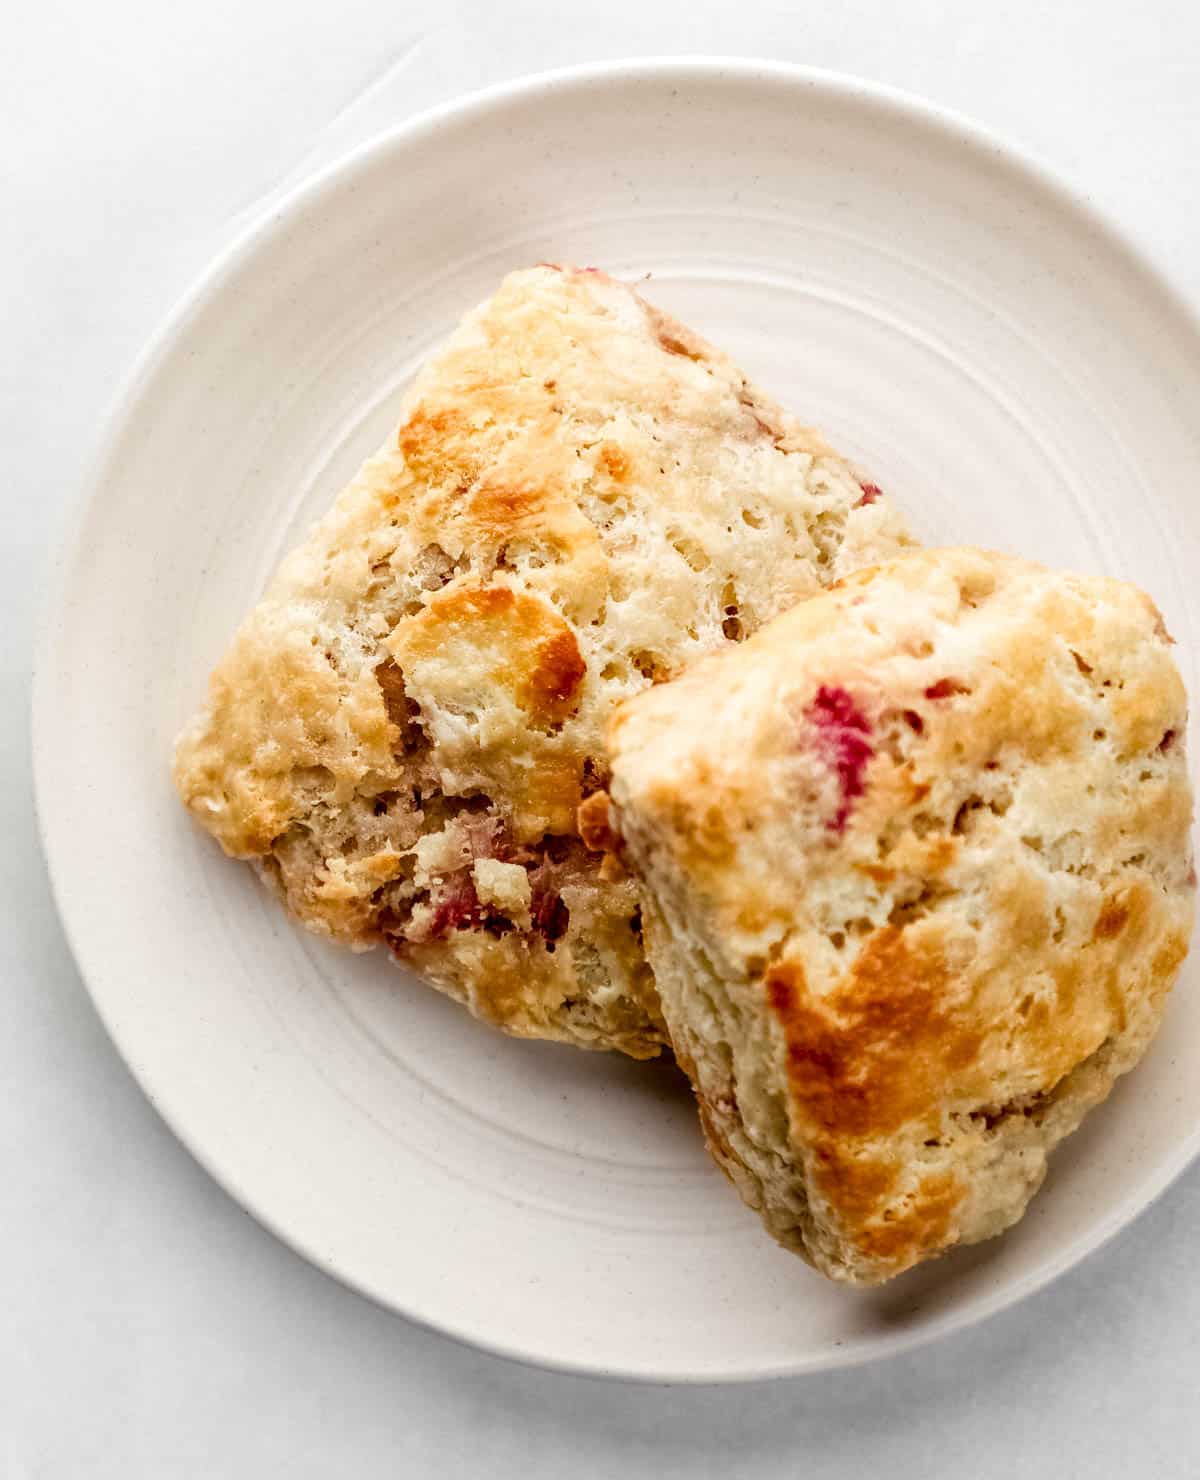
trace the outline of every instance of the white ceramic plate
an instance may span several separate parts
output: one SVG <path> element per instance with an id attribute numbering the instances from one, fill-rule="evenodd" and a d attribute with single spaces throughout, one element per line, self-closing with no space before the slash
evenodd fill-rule
<path id="1" fill-rule="evenodd" d="M 704 1157 L 688 1098 L 669 1070 L 499 1037 L 377 956 L 342 955 L 290 927 L 248 873 L 188 825 L 167 780 L 170 746 L 235 624 L 283 553 L 390 428 L 401 388 L 441 336 L 510 269 L 544 259 L 584 261 L 648 281 L 646 294 L 712 338 L 907 505 L 927 541 L 981 543 L 1142 581 L 1163 604 L 1190 681 L 1198 648 L 1198 589 L 1186 566 L 1199 533 L 1200 334 L 1185 310 L 1118 236 L 1058 184 L 972 128 L 912 100 L 852 81 L 764 65 L 689 60 L 602 68 L 521 82 L 450 107 L 376 141 L 300 191 L 226 254 L 160 333 L 127 388 L 64 557 L 36 678 L 36 759 L 40 812 L 57 895 L 81 967 L 118 1048 L 175 1131 L 236 1199 L 314 1263 L 401 1313 L 501 1353 L 564 1368 L 648 1378 L 729 1379 L 812 1370 L 901 1350 L 996 1310 L 1070 1266 L 1139 1211 L 1193 1156 L 1200 1134 L 1200 994 L 1187 971 L 1151 1057 L 1056 1157 L 1048 1185 L 1015 1232 L 869 1294 L 837 1289 L 773 1246 Z"/>

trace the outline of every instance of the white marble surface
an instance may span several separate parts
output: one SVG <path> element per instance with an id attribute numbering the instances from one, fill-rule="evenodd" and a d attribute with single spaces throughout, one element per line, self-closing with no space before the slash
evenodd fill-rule
<path id="1" fill-rule="evenodd" d="M 0 1198 L 0 1475 L 26 1477 L 486 1475 L 493 1477 L 860 1475 L 878 1468 L 891 1476 L 1193 1476 L 1200 1471 L 1200 1282 L 1193 1271 L 1200 1170 L 1193 1171 L 1122 1237 L 1042 1296 L 974 1331 L 902 1361 L 824 1377 L 723 1391 L 626 1387 L 529 1371 L 460 1348 L 372 1307 L 309 1268 L 252 1223 L 182 1151 L 135 1088 L 99 1026 L 66 950 L 44 880 L 28 784 L 27 693 L 35 602 L 47 553 L 115 388 L 142 342 L 188 282 L 269 196 L 388 124 L 467 89 L 524 72 L 593 59 L 685 51 L 768 56 L 860 73 L 958 107 L 1044 157 L 1113 213 L 1199 302 L 1200 13 L 1191 1 L 1012 0 L 1005 6 L 925 0 L 817 3 L 613 0 L 598 8 L 480 0 L 297 7 L 274 0 L 109 0 L 96 7 L 44 0 L 7 13 L 0 53 L 0 302 L 0 536 L 3 542 L 3 923 L 0 927 L 0 1152 L 7 1175 Z"/>

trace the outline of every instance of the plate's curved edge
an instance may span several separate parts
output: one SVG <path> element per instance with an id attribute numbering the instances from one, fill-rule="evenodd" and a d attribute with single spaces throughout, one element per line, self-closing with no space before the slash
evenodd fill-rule
<path id="1" fill-rule="evenodd" d="M 468 123 L 499 107 L 563 89 L 626 82 L 699 81 L 807 86 L 893 110 L 909 120 L 917 119 L 1027 177 L 1075 215 L 1158 295 L 1200 343 L 1200 309 L 1173 281 L 1152 252 L 1051 165 L 963 115 L 898 88 L 830 70 L 778 62 L 719 56 L 662 56 L 577 65 L 508 80 L 440 104 L 370 138 L 297 184 L 243 227 L 177 299 L 127 371 L 102 420 L 103 430 L 86 462 L 78 488 L 61 515 L 50 550 L 45 592 L 35 624 L 31 706 L 32 771 L 35 813 L 54 901 L 68 946 L 94 1006 L 123 1062 L 154 1108 L 195 1161 L 264 1228 L 307 1262 L 354 1292 L 436 1334 L 517 1363 L 551 1372 L 666 1385 L 718 1385 L 794 1377 L 857 1366 L 910 1352 L 966 1329 L 1023 1301 L 1102 1248 L 1152 1206 L 1200 1154 L 1200 1130 L 1179 1144 L 1148 1185 L 1043 1265 L 986 1297 L 915 1330 L 848 1342 L 838 1350 L 803 1359 L 714 1371 L 702 1367 L 671 1370 L 633 1362 L 621 1368 L 508 1346 L 492 1336 L 406 1308 L 342 1270 L 332 1270 L 316 1251 L 261 1210 L 252 1197 L 214 1167 L 153 1089 L 150 1078 L 121 1054 L 119 1032 L 90 981 L 61 895 L 53 830 L 42 802 L 51 785 L 40 737 L 45 723 L 56 622 L 65 604 L 68 573 L 79 552 L 79 534 L 138 397 L 187 325 L 243 263 L 290 216 L 391 148 L 412 146 L 448 122 Z"/>

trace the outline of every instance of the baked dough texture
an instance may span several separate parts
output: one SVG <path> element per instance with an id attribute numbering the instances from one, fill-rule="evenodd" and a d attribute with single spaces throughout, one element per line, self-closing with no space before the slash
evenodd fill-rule
<path id="1" fill-rule="evenodd" d="M 232 856 L 252 861 L 292 914 L 313 930 L 358 949 L 386 942 L 399 958 L 485 1019 L 514 1033 L 654 1056 L 665 1042 L 633 881 L 581 839 L 576 812 L 606 781 L 602 732 L 614 704 L 745 634 L 850 570 L 894 553 L 908 538 L 888 499 L 748 382 L 728 359 L 605 273 L 546 266 L 511 274 L 490 301 L 468 316 L 407 395 L 399 428 L 280 569 L 212 677 L 207 705 L 178 742 L 174 779 L 191 814 Z"/>
<path id="2" fill-rule="evenodd" d="M 1189 943 L 1193 904 L 1185 693 L 1159 613 L 1139 590 L 1114 580 L 1059 573 L 1010 557 L 962 549 L 921 551 L 858 573 L 775 620 L 741 646 L 623 704 L 610 724 L 612 826 L 646 887 L 645 936 L 676 1054 L 692 1079 L 711 1152 L 776 1238 L 836 1280 L 875 1284 L 955 1245 L 988 1238 L 1016 1222 L 1044 1177 L 1048 1153 L 1146 1051 Z"/>

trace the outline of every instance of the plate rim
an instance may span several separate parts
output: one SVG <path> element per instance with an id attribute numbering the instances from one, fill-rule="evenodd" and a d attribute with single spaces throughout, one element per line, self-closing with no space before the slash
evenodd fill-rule
<path id="1" fill-rule="evenodd" d="M 1149 286 L 1200 347 L 1200 308 L 1163 267 L 1152 247 L 1035 152 L 965 115 L 900 87 L 836 70 L 750 57 L 701 54 L 636 56 L 537 71 L 451 97 L 363 140 L 269 200 L 221 246 L 174 300 L 122 375 L 102 414 L 92 449 L 82 458 L 76 489 L 62 504 L 43 565 L 46 581 L 34 624 L 30 725 L 34 813 L 55 911 L 81 981 L 120 1061 L 182 1147 L 241 1209 L 306 1263 L 377 1306 L 463 1346 L 543 1371 L 627 1382 L 711 1386 L 781 1379 L 855 1367 L 909 1353 L 969 1329 L 1027 1299 L 1100 1250 L 1152 1206 L 1200 1155 L 1200 1127 L 1179 1142 L 1145 1186 L 1028 1273 L 921 1326 L 818 1354 L 715 1371 L 700 1366 L 672 1368 L 638 1360 L 622 1366 L 538 1351 L 471 1329 L 468 1320 L 437 1320 L 385 1296 L 345 1269 L 331 1267 L 301 1234 L 280 1224 L 196 1143 L 182 1113 L 159 1097 L 149 1071 L 125 1054 L 117 1024 L 84 961 L 84 948 L 68 907 L 57 861 L 60 847 L 46 801 L 53 785 L 49 747 L 41 743 L 53 697 L 56 636 L 69 597 L 68 576 L 79 556 L 83 525 L 102 495 L 106 471 L 148 384 L 207 303 L 274 232 L 285 230 L 291 218 L 394 148 L 412 147 L 450 123 L 474 122 L 490 112 L 565 90 L 615 83 L 763 83 L 789 85 L 883 108 L 944 134 L 950 142 L 988 154 L 1027 178 L 1087 226 Z"/>

